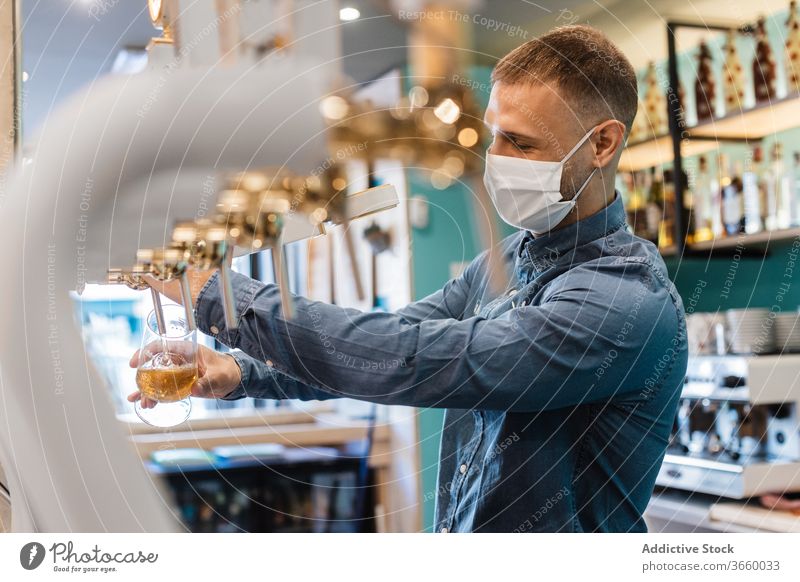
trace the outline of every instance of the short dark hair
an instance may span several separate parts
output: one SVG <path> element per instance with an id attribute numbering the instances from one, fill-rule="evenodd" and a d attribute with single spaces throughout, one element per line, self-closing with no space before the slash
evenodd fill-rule
<path id="1" fill-rule="evenodd" d="M 554 84 L 561 92 L 563 97 L 576 109 L 600 117 L 612 117 L 624 123 L 629 133 L 638 108 L 638 94 L 636 74 L 629 60 L 603 33 L 592 27 L 584 25 L 571 25 L 557 28 L 516 48 L 498 62 L 492 73 L 492 81 L 507 83 Z"/>

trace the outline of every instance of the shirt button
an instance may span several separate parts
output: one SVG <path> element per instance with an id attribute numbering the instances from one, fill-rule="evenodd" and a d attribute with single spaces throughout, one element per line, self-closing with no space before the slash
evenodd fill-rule
<path id="1" fill-rule="evenodd" d="M 444 527 L 442 527 L 440 531 L 440 533 L 448 533 L 448 528 Z"/>
<path id="2" fill-rule="evenodd" d="M 272 361 L 268 359 L 266 362 L 265 362 L 268 367 L 272 368 L 274 364 L 273 363 Z"/>
<path id="3" fill-rule="evenodd" d="M 465 474 L 467 471 L 468 467 L 466 464 L 462 464 L 459 469 L 459 470 L 461 474 Z"/>
<path id="4" fill-rule="evenodd" d="M 217 334 L 219 333 L 219 329 L 217 326 L 211 325 L 210 328 L 211 333 L 216 335 Z"/>

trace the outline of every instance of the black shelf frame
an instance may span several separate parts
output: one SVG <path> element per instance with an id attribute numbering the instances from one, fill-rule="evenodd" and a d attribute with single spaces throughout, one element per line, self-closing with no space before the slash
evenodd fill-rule
<path id="1" fill-rule="evenodd" d="M 751 23 L 737 26 L 726 23 L 696 22 L 683 20 L 669 20 L 667 24 L 668 72 L 669 83 L 667 93 L 669 135 L 672 141 L 675 202 L 674 234 L 675 242 L 675 254 L 680 257 L 698 254 L 707 256 L 708 251 L 695 252 L 686 246 L 686 241 L 689 231 L 689 224 L 684 224 L 684 193 L 687 186 L 684 182 L 683 161 L 681 146 L 683 140 L 708 140 L 732 142 L 752 142 L 757 140 L 743 136 L 714 137 L 710 136 L 692 136 L 690 127 L 686 125 L 685 116 L 681 116 L 681 105 L 679 97 L 680 82 L 678 72 L 677 47 L 676 32 L 681 29 L 699 29 L 710 31 L 727 32 L 734 28 L 741 34 L 752 34 L 756 29 Z"/>

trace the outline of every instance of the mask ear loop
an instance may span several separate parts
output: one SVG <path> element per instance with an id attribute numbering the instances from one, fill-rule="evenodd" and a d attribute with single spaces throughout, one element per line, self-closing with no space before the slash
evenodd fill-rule
<path id="1" fill-rule="evenodd" d="M 595 126 L 587 132 L 561 161 L 562 164 L 566 162 L 584 143 L 588 139 L 593 135 L 598 126 Z M 572 208 L 574 208 L 578 198 L 594 175 L 598 168 L 594 168 L 593 170 L 584 182 L 576 192 L 572 199 L 569 202 Z"/>
<path id="2" fill-rule="evenodd" d="M 573 209 L 580 195 L 586 187 L 598 169 L 596 166 L 581 186 L 576 192 L 572 199 L 569 201 Z"/>
<path id="3" fill-rule="evenodd" d="M 588 131 L 576 144 L 562 159 L 561 162 L 562 164 L 569 160 L 575 153 L 584 143 L 584 142 L 591 137 L 597 128 L 597 125 Z"/>
<path id="4" fill-rule="evenodd" d="M 594 175 L 598 169 L 596 166 L 581 186 L 576 192 L 570 202 L 574 208 L 578 198 Z M 585 135 L 567 155 L 562 162 L 566 161 L 571 156 L 575 153 L 578 149 L 595 131 L 600 126 L 595 126 Z"/>

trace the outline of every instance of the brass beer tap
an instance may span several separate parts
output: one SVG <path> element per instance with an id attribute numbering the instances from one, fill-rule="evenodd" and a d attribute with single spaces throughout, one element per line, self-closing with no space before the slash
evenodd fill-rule
<path id="1" fill-rule="evenodd" d="M 257 251 L 268 248 L 272 250 L 275 279 L 279 286 L 282 310 L 285 317 L 291 318 L 294 313 L 292 299 L 289 291 L 287 272 L 281 237 L 286 216 L 292 209 L 293 198 L 302 197 L 301 185 L 296 177 L 286 172 L 278 172 L 274 173 L 251 171 L 237 174 L 231 177 L 227 188 L 219 194 L 216 210 L 219 222 L 224 223 L 229 237 L 235 245 Z"/>
<path id="2" fill-rule="evenodd" d="M 137 253 L 137 262 L 147 275 L 151 276 L 160 281 L 165 281 L 179 280 L 181 296 L 186 316 L 187 325 L 190 330 L 196 330 L 196 324 L 187 274 L 188 263 L 186 250 L 173 246 L 153 249 L 140 249 Z M 160 333 L 164 333 L 163 329 L 164 323 L 160 295 L 154 288 L 152 291 L 155 311 Z"/>
<path id="3" fill-rule="evenodd" d="M 172 233 L 173 245 L 177 248 L 182 249 L 189 265 L 199 270 L 219 269 L 221 296 L 226 326 L 229 329 L 235 329 L 239 326 L 236 318 L 232 287 L 230 277 L 230 267 L 232 259 L 233 247 L 228 231 L 228 226 L 224 223 L 207 219 L 202 219 L 197 221 L 188 221 L 176 223 Z"/>

